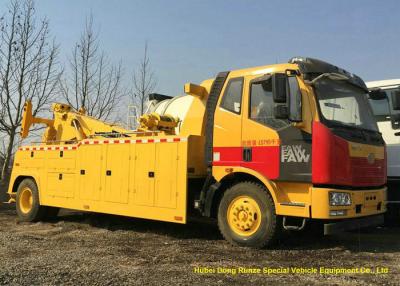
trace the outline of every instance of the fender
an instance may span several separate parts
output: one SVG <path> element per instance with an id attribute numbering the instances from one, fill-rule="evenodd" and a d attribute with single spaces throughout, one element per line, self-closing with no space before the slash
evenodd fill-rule
<path id="1" fill-rule="evenodd" d="M 207 193 L 204 212 L 208 217 L 211 213 L 212 202 L 213 202 L 215 195 L 221 185 L 221 181 L 228 176 L 230 176 L 241 173 L 249 175 L 257 179 L 264 185 L 271 195 L 273 199 L 276 209 L 277 214 L 280 214 L 278 201 L 277 196 L 278 188 L 275 183 L 259 173 L 258 172 L 248 168 L 235 166 L 213 166 L 213 176 L 217 183 L 213 184 L 209 189 Z M 232 172 L 228 173 L 226 171 L 227 168 L 232 169 Z"/>
<path id="2" fill-rule="evenodd" d="M 13 171 L 10 181 L 7 194 L 8 193 L 11 198 L 11 199 L 15 199 L 16 195 L 16 190 L 17 186 L 15 186 L 16 182 L 19 182 L 21 177 L 26 178 L 33 178 L 35 181 L 37 185 L 40 194 L 41 185 L 38 173 L 37 171 L 27 170 L 22 170 L 24 171 L 17 172 Z M 41 200 L 40 197 L 39 195 L 39 199 Z"/>

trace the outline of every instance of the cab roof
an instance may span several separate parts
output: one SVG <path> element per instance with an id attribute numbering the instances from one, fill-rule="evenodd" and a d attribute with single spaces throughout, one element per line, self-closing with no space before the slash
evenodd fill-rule
<path id="1" fill-rule="evenodd" d="M 349 72 L 344 69 L 324 61 L 318 59 L 306 57 L 293 57 L 286 63 L 277 64 L 260 66 L 248 68 L 243 69 L 233 70 L 229 72 L 229 78 L 236 77 L 252 75 L 261 75 L 270 73 L 283 72 L 287 70 L 296 70 L 300 72 L 303 76 L 305 80 L 312 80 L 321 75 L 325 73 L 335 73 L 343 75 L 347 77 L 349 82 L 365 90 L 368 90 L 363 80 L 358 76 Z M 210 80 L 206 80 L 207 82 Z"/>

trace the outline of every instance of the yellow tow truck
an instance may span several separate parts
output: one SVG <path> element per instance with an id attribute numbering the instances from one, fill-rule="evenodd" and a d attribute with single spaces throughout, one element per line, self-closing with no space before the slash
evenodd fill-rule
<path id="1" fill-rule="evenodd" d="M 323 221 L 325 234 L 382 223 L 386 205 L 386 157 L 385 144 L 374 120 L 367 98 L 368 89 L 359 77 L 333 65 L 316 59 L 297 57 L 287 63 L 223 72 L 199 85 L 191 83 L 184 85 L 185 96 L 170 97 L 153 95 L 153 106 L 150 113 L 141 116 L 138 130 L 129 130 L 97 120 L 85 114 L 84 108 L 78 111 L 65 104 L 57 103 L 53 105 L 53 119 L 33 118 L 31 102 L 25 104 L 21 133 L 22 138 L 27 137 L 32 124 L 45 124 L 47 128 L 40 143 L 20 147 L 16 154 L 8 193 L 11 201 L 15 201 L 19 220 L 35 221 L 55 216 L 60 208 L 112 214 L 185 224 L 189 216 L 198 214 L 217 219 L 222 235 L 232 243 L 244 246 L 263 247 L 271 245 L 277 238 L 282 229 L 301 230 L 310 219 Z"/>

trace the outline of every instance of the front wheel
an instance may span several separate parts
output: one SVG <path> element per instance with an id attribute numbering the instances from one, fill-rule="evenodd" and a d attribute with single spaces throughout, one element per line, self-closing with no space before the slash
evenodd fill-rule
<path id="1" fill-rule="evenodd" d="M 218 224 L 221 232 L 225 239 L 233 244 L 250 247 L 261 248 L 272 245 L 278 237 L 281 231 L 281 226 L 280 219 L 275 212 L 275 206 L 272 198 L 268 191 L 261 185 L 253 182 L 242 182 L 234 185 L 226 190 L 221 200 L 218 211 Z"/>

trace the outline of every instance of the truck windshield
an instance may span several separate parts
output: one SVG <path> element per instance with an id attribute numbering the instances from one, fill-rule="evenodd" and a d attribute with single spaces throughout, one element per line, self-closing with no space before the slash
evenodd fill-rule
<path id="1" fill-rule="evenodd" d="M 349 127 L 373 131 L 379 131 L 367 98 L 367 93 L 361 89 L 345 81 L 337 80 L 333 80 L 328 78 L 324 78 L 317 81 L 315 85 L 318 101 L 322 117 L 328 126 L 338 126 Z"/>

